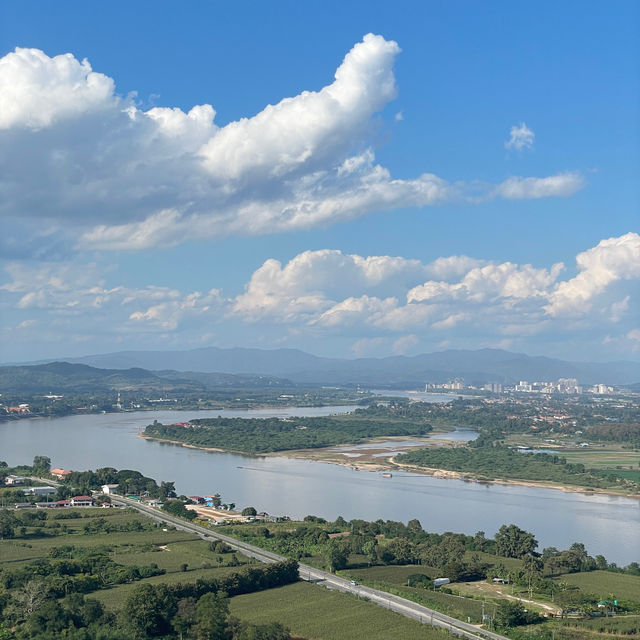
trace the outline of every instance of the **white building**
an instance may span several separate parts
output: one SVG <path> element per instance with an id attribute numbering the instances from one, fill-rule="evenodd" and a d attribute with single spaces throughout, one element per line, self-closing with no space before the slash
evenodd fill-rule
<path id="1" fill-rule="evenodd" d="M 117 489 L 119 485 L 117 484 L 104 484 L 106 485 L 102 485 L 101 489 L 103 494 L 110 495 L 115 494 Z"/>

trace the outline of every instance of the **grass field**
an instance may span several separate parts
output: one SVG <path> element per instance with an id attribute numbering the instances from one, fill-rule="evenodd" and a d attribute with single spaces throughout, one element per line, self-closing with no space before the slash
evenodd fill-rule
<path id="1" fill-rule="evenodd" d="M 439 590 L 428 590 L 421 588 L 406 587 L 407 576 L 416 573 L 423 573 L 435 578 L 438 574 L 438 569 L 417 565 L 401 565 L 399 566 L 378 566 L 365 569 L 345 570 L 339 573 L 347 577 L 352 577 L 363 584 L 401 596 L 459 618 L 465 620 L 469 617 L 475 622 L 481 622 L 483 609 L 483 601 L 444 593 Z M 484 606 L 484 612 L 490 614 L 494 613 L 495 605 L 487 602 Z"/>
<path id="2" fill-rule="evenodd" d="M 601 469 L 601 471 L 610 475 L 614 475 L 619 476 L 631 481 L 636 482 L 640 482 L 640 470 L 622 469 Z"/>
<path id="3" fill-rule="evenodd" d="M 296 634 L 312 640 L 318 639 L 327 640 L 388 640 L 394 638 L 405 640 L 442 640 L 452 637 L 447 633 L 419 623 L 352 596 L 331 591 L 321 587 L 304 583 L 298 583 L 288 586 L 231 598 L 231 614 L 245 621 L 255 623 L 280 622 Z"/>
<path id="4" fill-rule="evenodd" d="M 438 577 L 438 569 L 433 568 L 421 565 L 390 565 L 386 566 L 374 566 L 369 568 L 357 569 L 349 569 L 341 573 L 347 573 L 355 577 L 359 580 L 381 581 L 400 586 L 406 585 L 408 576 L 418 573 L 426 574 L 432 578 Z"/>
<path id="5" fill-rule="evenodd" d="M 602 571 L 584 572 L 586 573 L 563 574 L 557 578 L 557 582 L 564 582 L 577 586 L 586 593 L 592 594 L 598 597 L 606 598 L 613 593 L 618 600 L 628 600 L 636 602 L 640 602 L 640 576 L 635 576 Z"/>
<path id="6" fill-rule="evenodd" d="M 614 444 L 610 444 L 603 447 L 597 446 L 563 450 L 561 452 L 562 456 L 567 458 L 567 462 L 584 464 L 586 468 L 601 469 L 615 469 L 616 466 L 631 467 L 637 469 L 640 458 L 640 454 L 636 451 L 628 449 L 623 449 L 620 445 Z"/>
<path id="7" fill-rule="evenodd" d="M 158 529 L 151 531 L 85 535 L 77 533 L 52 537 L 0 540 L 0 566 L 5 563 L 22 563 L 46 556 L 50 548 L 66 545 L 73 545 L 77 547 L 94 547 L 105 546 L 114 548 L 131 546 L 135 547 L 146 544 L 161 545 L 181 541 L 193 540 L 194 536 L 178 531 Z"/>

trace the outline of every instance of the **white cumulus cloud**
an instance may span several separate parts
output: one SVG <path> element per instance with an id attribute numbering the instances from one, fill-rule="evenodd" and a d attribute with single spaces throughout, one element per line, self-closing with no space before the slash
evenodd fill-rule
<path id="1" fill-rule="evenodd" d="M 0 214 L 15 225 L 45 219 L 52 230 L 46 241 L 53 246 L 65 246 L 64 242 L 53 243 L 52 235 L 75 240 L 76 250 L 137 250 L 174 245 L 190 240 L 217 239 L 231 234 L 254 235 L 305 229 L 345 221 L 377 211 L 429 206 L 452 200 L 469 203 L 494 197 L 525 198 L 569 196 L 585 184 L 576 172 L 536 178 L 508 178 L 499 185 L 486 185 L 478 198 L 475 186 L 449 182 L 428 171 L 409 179 L 394 178 L 386 168 L 376 163 L 371 144 L 377 129 L 376 116 L 397 94 L 392 64 L 400 51 L 397 43 L 369 33 L 347 53 L 332 82 L 316 91 L 305 91 L 266 107 L 258 113 L 220 127 L 215 124 L 215 109 L 209 104 L 196 105 L 187 111 L 170 107 L 140 108 L 131 96 L 119 96 L 113 80 L 70 54 L 50 57 L 38 49 L 17 49 L 0 60 Z"/>
<path id="2" fill-rule="evenodd" d="M 610 285 L 621 280 L 640 280 L 640 237 L 638 233 L 631 232 L 621 236 L 602 240 L 594 247 L 577 255 L 576 259 L 578 273 L 575 277 L 560 283 L 550 295 L 546 310 L 552 316 L 568 315 L 583 315 L 591 310 L 594 298 L 605 291 Z M 624 309 L 628 308 L 628 299 L 624 304 Z M 623 311 L 619 306 L 618 311 Z"/>

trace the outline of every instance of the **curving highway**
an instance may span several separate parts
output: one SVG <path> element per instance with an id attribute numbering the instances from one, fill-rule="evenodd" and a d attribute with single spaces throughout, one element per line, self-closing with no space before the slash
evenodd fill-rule
<path id="1" fill-rule="evenodd" d="M 328 588 L 366 598 L 378 605 L 425 624 L 446 629 L 455 636 L 472 640 L 509 640 L 507 637 L 472 625 L 401 597 L 355 583 L 340 577 L 304 564 L 299 564 L 300 578 Z M 178 529 L 194 533 L 207 540 L 221 540 L 245 555 L 266 563 L 278 562 L 288 558 L 221 534 L 199 525 L 190 523 L 128 498 L 111 495 L 114 504 L 131 507 L 158 522 L 170 524 Z"/>

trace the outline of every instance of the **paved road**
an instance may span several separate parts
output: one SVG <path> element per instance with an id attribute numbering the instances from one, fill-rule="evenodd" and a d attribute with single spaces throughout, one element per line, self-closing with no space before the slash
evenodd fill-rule
<path id="1" fill-rule="evenodd" d="M 304 564 L 300 564 L 299 572 L 302 579 L 333 589 L 365 598 L 383 607 L 424 623 L 449 630 L 453 635 L 470 640 L 509 640 L 505 636 L 482 629 L 395 595 L 358 584 L 353 584 L 348 580 Z M 222 540 L 245 555 L 269 563 L 285 560 L 285 557 L 221 534 L 204 527 L 184 521 L 132 500 L 118 496 L 110 496 L 113 503 L 133 507 L 158 522 L 167 523 L 181 530 L 195 533 L 208 540 Z"/>

